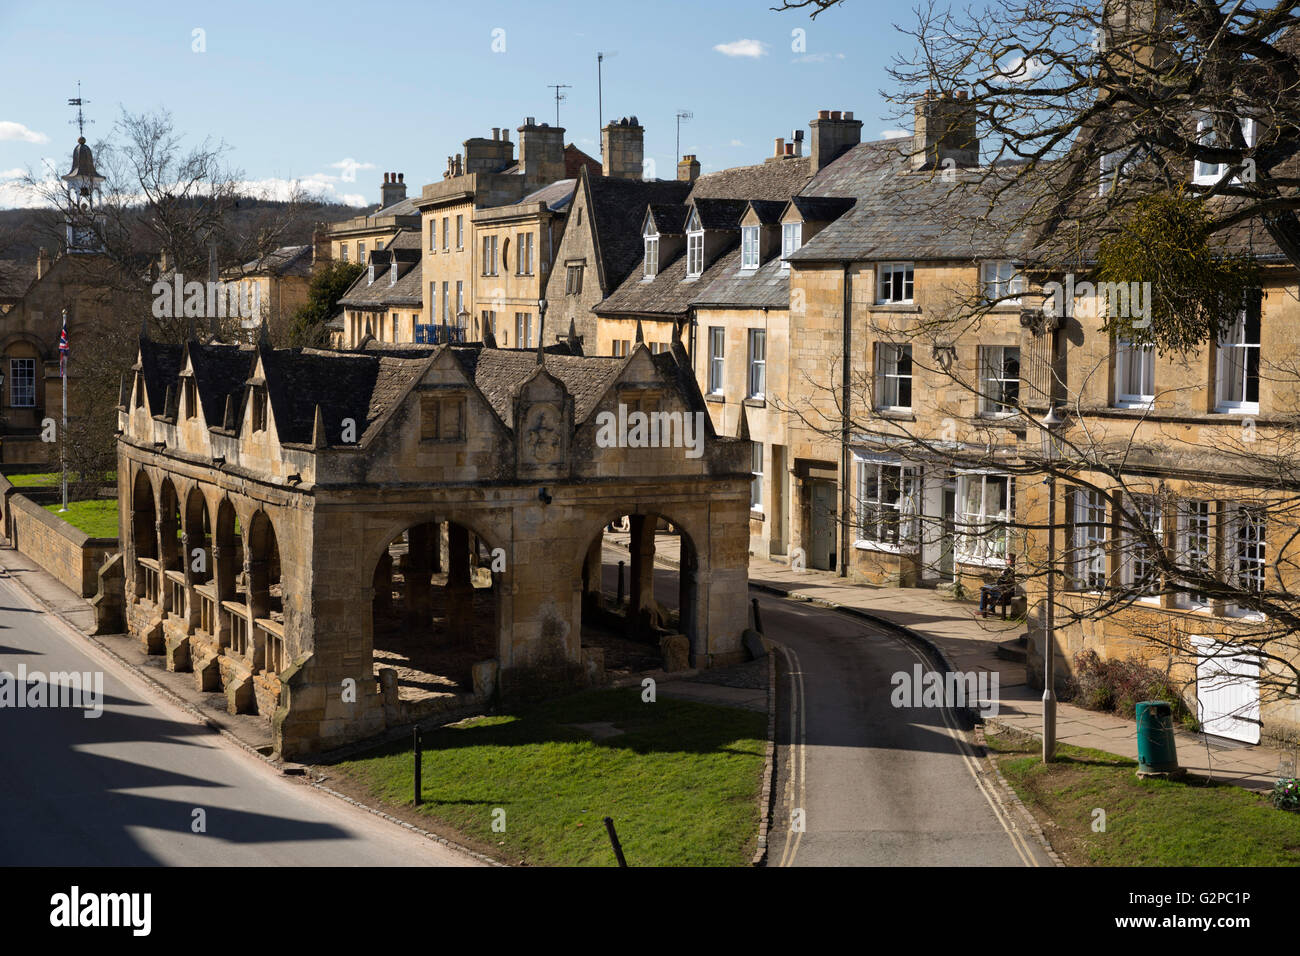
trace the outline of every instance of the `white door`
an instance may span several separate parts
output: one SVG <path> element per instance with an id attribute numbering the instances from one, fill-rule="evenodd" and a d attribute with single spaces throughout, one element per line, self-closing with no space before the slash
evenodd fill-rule
<path id="1" fill-rule="evenodd" d="M 1257 656 L 1236 650 L 1234 644 L 1221 642 L 1211 637 L 1192 637 L 1191 642 L 1197 653 L 1197 692 L 1202 728 L 1205 733 L 1255 744 L 1260 741 L 1259 698 L 1259 661 Z"/>

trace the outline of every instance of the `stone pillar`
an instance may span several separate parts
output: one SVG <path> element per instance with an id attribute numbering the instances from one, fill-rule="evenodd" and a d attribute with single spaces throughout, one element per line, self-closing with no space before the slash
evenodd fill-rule
<path id="1" fill-rule="evenodd" d="M 603 567 L 603 529 L 597 533 L 588 551 L 583 565 L 582 580 L 584 608 L 599 608 L 604 606 L 602 573 Z"/>
<path id="2" fill-rule="evenodd" d="M 429 526 L 432 528 L 431 545 L 431 572 L 439 575 L 443 570 L 443 545 L 446 535 L 442 522 L 436 522 Z"/>
<path id="3" fill-rule="evenodd" d="M 429 628 L 432 621 L 431 561 L 433 548 L 436 542 L 436 525 L 426 523 L 412 527 L 407 532 L 408 550 L 403 567 L 405 583 L 405 608 L 408 627 Z"/>
<path id="4" fill-rule="evenodd" d="M 446 606 L 449 636 L 455 641 L 469 641 L 473 628 L 473 589 L 470 565 L 469 534 L 467 529 L 454 523 L 448 523 L 448 555 L 446 595 Z"/>
<path id="5" fill-rule="evenodd" d="M 635 633 L 645 634 L 652 619 L 652 613 L 655 606 L 653 590 L 653 580 L 655 549 L 655 528 L 657 524 L 657 517 L 653 515 L 634 515 L 629 517 L 630 527 L 630 569 L 628 619 Z"/>
<path id="6" fill-rule="evenodd" d="M 373 578 L 373 612 L 376 616 L 382 614 L 390 614 L 392 610 L 392 579 L 393 561 L 390 552 L 386 549 L 377 564 Z"/>

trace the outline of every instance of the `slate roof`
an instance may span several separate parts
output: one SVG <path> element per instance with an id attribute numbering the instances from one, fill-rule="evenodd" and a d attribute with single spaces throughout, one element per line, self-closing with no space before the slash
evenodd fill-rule
<path id="1" fill-rule="evenodd" d="M 708 272 L 716 276 L 690 300 L 690 305 L 700 307 L 772 308 L 785 310 L 789 308 L 789 269 L 782 269 L 782 261 L 779 255 L 774 255 L 756 270 L 740 271 L 741 249 L 737 247 L 716 263 L 717 268 Z"/>
<path id="2" fill-rule="evenodd" d="M 419 232 L 403 228 L 382 250 L 371 251 L 370 258 L 375 264 L 375 282 L 369 282 L 369 269 L 364 270 L 339 300 L 340 305 L 366 310 L 383 310 L 393 306 L 422 307 L 422 258 Z M 398 277 L 396 283 L 389 284 L 389 267 L 394 257 L 398 263 Z"/>
<path id="3" fill-rule="evenodd" d="M 686 222 L 690 211 L 689 207 L 683 204 L 670 205 L 662 204 L 651 204 L 647 210 L 647 215 L 659 234 L 672 236 L 679 235 L 684 235 Z"/>
<path id="4" fill-rule="evenodd" d="M 188 348 L 197 392 L 205 420 L 209 426 L 223 426 L 227 396 L 234 394 L 238 406 L 244 384 L 251 374 L 257 350 L 251 346 L 216 344 L 201 344 L 192 342 Z"/>
<path id="5" fill-rule="evenodd" d="M 776 206 L 782 207 L 811 181 L 809 162 L 804 158 L 725 170 L 700 177 L 693 186 L 684 208 L 694 205 L 698 209 L 703 227 L 723 233 L 720 251 L 708 250 L 712 260 L 698 279 L 686 280 L 686 258 L 684 249 L 671 261 L 660 261 L 658 274 L 647 282 L 639 270 L 633 271 L 595 308 L 596 314 L 632 314 L 670 316 L 683 316 L 693 301 L 721 279 L 738 280 L 740 220 L 753 200 L 774 205 L 759 207 L 769 213 Z M 756 305 L 774 303 L 776 288 L 771 285 L 753 290 Z M 635 263 L 643 258 L 643 245 L 638 231 L 633 237 L 635 241 Z M 737 284 L 727 290 L 729 296 L 743 295 Z M 773 278 L 764 274 L 764 283 Z"/>
<path id="6" fill-rule="evenodd" d="M 553 212 L 568 208 L 572 200 L 577 183 L 576 177 L 556 181 L 529 194 L 519 201 L 518 205 L 541 202 L 546 203 L 547 208 Z"/>
<path id="7" fill-rule="evenodd" d="M 306 275 L 310 272 L 312 248 L 310 244 L 278 247 L 260 258 L 244 263 L 240 268 L 241 275 L 259 275 L 263 274 L 282 275 Z"/>
<path id="8" fill-rule="evenodd" d="M 537 367 L 536 350 L 493 349 L 474 347 L 453 347 L 453 353 L 492 407 L 507 425 L 513 428 L 513 393 L 515 388 L 533 374 Z M 623 358 L 571 356 L 547 352 L 545 364 L 547 371 L 561 381 L 575 399 L 575 424 L 585 421 L 617 377 L 625 362 Z"/>
<path id="9" fill-rule="evenodd" d="M 164 414 L 166 391 L 169 385 L 175 385 L 179 375 L 184 352 L 184 345 L 157 343 L 142 339 L 140 361 L 137 366 L 143 379 L 151 413 L 155 415 Z"/>
<path id="10" fill-rule="evenodd" d="M 15 300 L 21 299 L 35 280 L 35 268 L 19 260 L 13 259 L 0 260 L 0 301 Z"/>
<path id="11" fill-rule="evenodd" d="M 368 214 L 367 218 L 374 218 L 388 216 L 419 216 L 419 211 L 415 205 L 415 197 L 408 197 L 386 207 L 380 208 L 372 213 Z"/>
<path id="12" fill-rule="evenodd" d="M 713 198 L 771 200 L 785 202 L 793 195 L 803 190 L 811 178 L 809 161 L 806 156 L 796 159 L 783 159 L 777 162 L 728 169 L 703 175 L 696 180 L 690 195 L 690 199 Z"/>
<path id="13" fill-rule="evenodd" d="M 895 141 L 858 144 L 821 172 L 805 191 L 822 196 L 857 195 L 854 207 L 820 231 L 789 259 L 796 262 L 887 259 L 924 260 L 961 260 L 1024 255 L 1030 239 L 1017 214 L 1024 209 L 1025 192 L 1012 189 L 1005 192 L 991 212 L 989 198 L 998 186 L 1011 180 L 1015 167 L 1008 165 L 956 171 L 956 182 L 946 182 L 932 171 L 912 172 L 906 150 Z"/>
<path id="14" fill-rule="evenodd" d="M 674 180 L 631 180 L 612 177 L 588 177 L 591 206 L 589 212 L 590 225 L 595 229 L 595 239 L 607 288 L 616 288 L 641 261 L 643 256 L 641 229 L 647 207 L 652 204 L 680 205 L 692 189 L 690 183 Z"/>
<path id="15" fill-rule="evenodd" d="M 792 197 L 790 203 L 798 212 L 804 222 L 833 222 L 855 205 L 857 197 L 831 197 L 799 195 Z"/>
<path id="16" fill-rule="evenodd" d="M 782 214 L 787 205 L 787 201 L 775 200 L 751 200 L 748 205 L 753 209 L 760 223 L 764 225 L 775 225 L 779 223 Z"/>

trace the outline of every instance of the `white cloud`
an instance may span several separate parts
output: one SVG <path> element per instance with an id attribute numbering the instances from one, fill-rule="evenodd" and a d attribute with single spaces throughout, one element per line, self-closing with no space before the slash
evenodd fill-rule
<path id="1" fill-rule="evenodd" d="M 1048 72 L 1048 67 L 1039 57 L 1031 57 L 1027 58 L 1018 55 L 1011 58 L 1003 64 L 995 68 L 993 75 L 997 78 L 1007 80 L 1013 83 L 1029 83 L 1037 80 Z"/>
<path id="2" fill-rule="evenodd" d="M 731 139 L 729 145 L 733 147 L 742 147 L 744 146 L 743 142 L 738 139 Z"/>
<path id="3" fill-rule="evenodd" d="M 17 179 L 23 177 L 25 174 L 25 170 L 16 167 L 8 170 L 0 170 L 0 181 Z"/>
<path id="4" fill-rule="evenodd" d="M 365 169 L 372 169 L 376 168 L 374 163 L 362 162 L 356 160 L 349 157 L 339 161 L 329 164 L 330 168 L 333 168 L 342 170 L 340 177 L 341 181 L 346 182 L 355 182 L 357 171 Z"/>
<path id="5" fill-rule="evenodd" d="M 768 53 L 768 45 L 755 39 L 741 39 L 735 41 L 714 45 L 714 50 L 728 57 L 739 57 L 758 58 Z"/>
<path id="6" fill-rule="evenodd" d="M 298 191 L 326 202 L 337 202 L 355 206 L 364 206 L 368 204 L 365 195 L 341 191 L 338 185 L 344 178 L 324 173 L 315 173 L 296 179 L 277 177 L 266 177 L 261 179 L 240 181 L 239 188 L 241 193 L 269 200 L 287 200 Z"/>
<path id="7" fill-rule="evenodd" d="M 49 137 L 45 134 L 31 130 L 19 123 L 11 121 L 0 121 L 0 141 L 15 141 L 33 143 L 44 143 L 49 141 Z"/>
<path id="8" fill-rule="evenodd" d="M 881 139 L 888 140 L 905 138 L 912 135 L 906 131 L 894 129 L 887 129 L 881 131 L 880 135 Z"/>

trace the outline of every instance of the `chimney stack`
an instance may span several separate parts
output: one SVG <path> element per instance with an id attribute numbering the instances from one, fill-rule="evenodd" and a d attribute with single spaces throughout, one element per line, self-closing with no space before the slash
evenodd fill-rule
<path id="1" fill-rule="evenodd" d="M 537 124 L 534 117 L 528 117 L 519 129 L 519 164 L 527 181 L 535 186 L 542 186 L 565 178 L 566 169 L 564 157 L 564 127 L 549 127 L 546 123 Z"/>
<path id="2" fill-rule="evenodd" d="M 384 179 L 381 192 L 381 208 L 386 208 L 406 198 L 406 187 L 404 183 L 404 174 L 399 174 L 395 172 L 384 173 Z"/>
<path id="3" fill-rule="evenodd" d="M 915 103 L 915 126 L 912 149 L 911 166 L 914 171 L 941 168 L 948 165 L 963 169 L 978 166 L 980 158 L 980 145 L 977 133 L 975 109 L 964 91 L 959 91 L 956 96 L 927 90 L 925 95 Z"/>
<path id="4" fill-rule="evenodd" d="M 701 165 L 697 159 L 695 154 L 687 154 L 682 156 L 681 160 L 677 163 L 677 179 L 681 181 L 694 183 L 700 175 Z"/>
<path id="5" fill-rule="evenodd" d="M 816 174 L 844 153 L 861 142 L 862 121 L 854 120 L 852 111 L 819 110 L 817 118 L 810 122 L 811 133 L 809 154 L 811 173 Z"/>
<path id="6" fill-rule="evenodd" d="M 637 117 L 633 115 L 610 123 L 602 129 L 602 172 L 604 176 L 625 179 L 641 179 L 643 175 L 644 141 L 644 129 L 639 123 Z"/>
<path id="7" fill-rule="evenodd" d="M 313 273 L 329 264 L 332 258 L 331 245 L 329 236 L 328 227 L 324 222 L 316 224 L 312 237 L 312 269 Z M 211 248 L 215 253 L 215 245 Z"/>
<path id="8" fill-rule="evenodd" d="M 38 251 L 36 277 L 39 281 L 49 270 L 51 263 L 49 254 L 47 248 L 42 246 Z"/>

